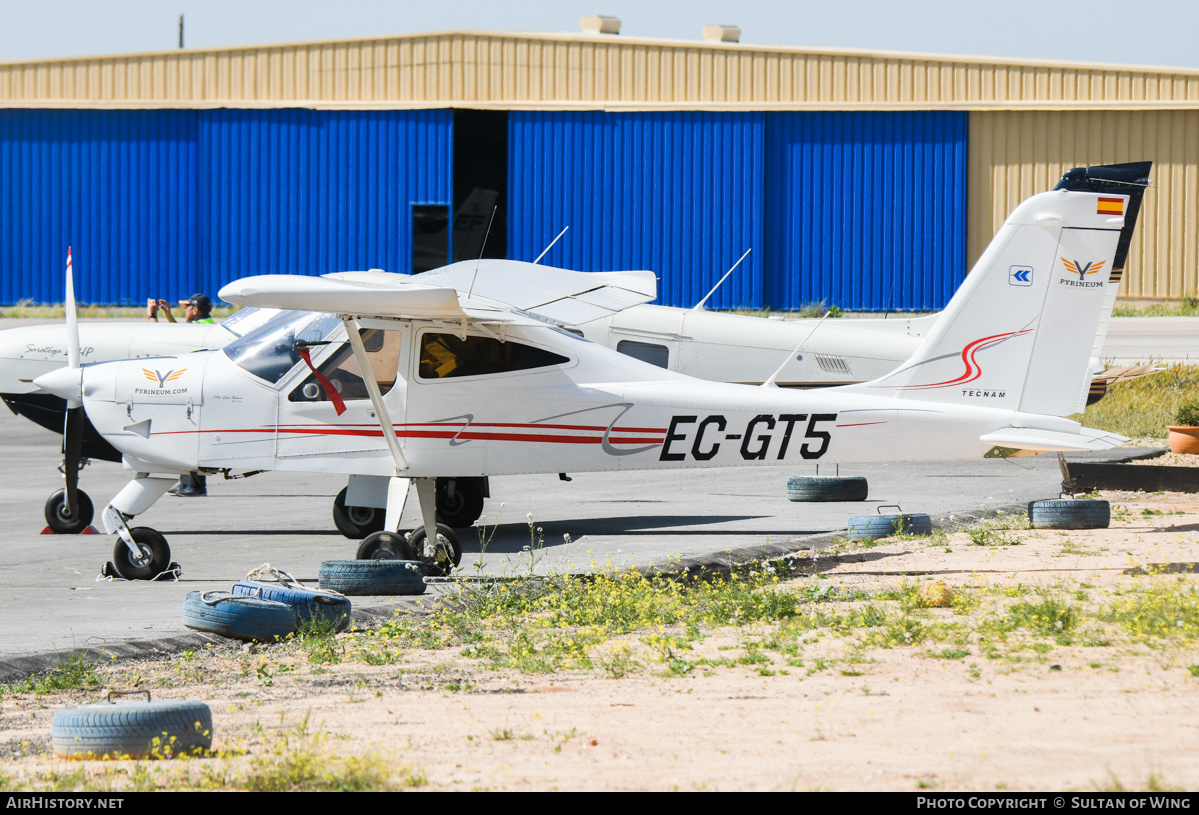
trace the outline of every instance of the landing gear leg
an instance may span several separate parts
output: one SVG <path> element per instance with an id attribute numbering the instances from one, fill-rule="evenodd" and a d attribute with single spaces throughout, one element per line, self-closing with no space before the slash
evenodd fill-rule
<path id="1" fill-rule="evenodd" d="M 101 512 L 106 532 L 118 534 L 118 539 L 114 551 L 114 565 L 121 577 L 128 579 L 148 580 L 156 577 L 168 568 L 170 561 L 170 549 L 164 536 L 149 527 L 128 528 L 126 519 L 142 513 L 151 506 L 177 481 L 177 477 L 153 477 L 146 473 L 138 473 L 136 477 L 123 488 Z"/>
<path id="2" fill-rule="evenodd" d="M 460 563 L 462 555 L 461 544 L 452 529 L 436 522 L 436 493 L 435 478 L 419 478 L 414 479 L 420 506 L 423 525 L 412 533 L 409 543 L 417 558 L 427 564 L 429 576 L 446 576 Z"/>

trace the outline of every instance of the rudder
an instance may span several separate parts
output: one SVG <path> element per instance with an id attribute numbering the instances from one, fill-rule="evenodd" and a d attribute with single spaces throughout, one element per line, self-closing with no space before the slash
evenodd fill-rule
<path id="1" fill-rule="evenodd" d="M 850 388 L 860 392 L 937 402 L 968 404 L 1057 416 L 1070 415 L 1084 408 L 1091 381 L 1091 355 L 1105 325 L 1125 261 L 1151 162 L 1079 168 L 1067 172 L 1054 190 L 1028 198 L 1012 212 L 912 358 L 886 377 Z"/>

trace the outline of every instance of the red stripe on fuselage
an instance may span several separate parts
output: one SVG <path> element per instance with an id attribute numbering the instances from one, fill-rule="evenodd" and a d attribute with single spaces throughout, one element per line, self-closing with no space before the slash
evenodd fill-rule
<path id="1" fill-rule="evenodd" d="M 602 437 L 552 434 L 485 432 L 466 430 L 464 426 L 447 426 L 434 423 L 398 426 L 395 433 L 401 438 L 438 438 L 442 439 L 516 441 L 552 443 L 597 444 L 602 442 Z M 359 437 L 382 438 L 384 434 L 379 425 L 322 425 L 302 426 L 278 426 L 278 433 L 285 435 L 353 436 Z M 610 431 L 608 439 L 609 444 L 660 444 L 666 431 L 640 428 L 618 428 Z M 187 434 L 252 433 L 274 433 L 276 428 L 226 428 L 210 430 L 165 431 L 150 434 L 156 436 Z M 544 425 L 497 424 L 485 425 L 481 424 L 470 427 L 503 427 L 535 429 L 559 427 Z M 626 434 L 639 432 L 662 434 L 654 437 L 630 437 Z M 604 427 L 581 427 L 585 431 L 604 432 Z M 430 428 L 425 430 L 411 429 L 417 427 Z"/>

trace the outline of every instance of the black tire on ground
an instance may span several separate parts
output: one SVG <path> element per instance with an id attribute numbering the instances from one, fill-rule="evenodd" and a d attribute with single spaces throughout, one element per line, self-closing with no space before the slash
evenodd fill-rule
<path id="1" fill-rule="evenodd" d="M 436 500 L 437 514 L 441 522 L 452 528 L 468 528 L 481 516 L 485 500 L 484 478 L 480 477 L 461 477 L 453 479 L 441 478 L 436 479 Z M 450 484 L 453 480 L 453 495 L 450 494 Z"/>
<path id="2" fill-rule="evenodd" d="M 119 575 L 126 580 L 152 580 L 167 569 L 170 564 L 170 550 L 166 540 L 160 533 L 150 527 L 136 527 L 129 530 L 132 537 L 143 555 L 136 563 L 132 554 L 123 540 L 118 537 L 114 548 L 113 563 Z"/>
<path id="3" fill-rule="evenodd" d="M 921 513 L 905 513 L 901 514 L 884 514 L 851 516 L 848 523 L 849 540 L 870 540 L 888 537 L 896 534 L 927 535 L 932 534 L 932 523 L 929 515 Z"/>
<path id="4" fill-rule="evenodd" d="M 202 702 L 166 700 L 145 702 L 100 703 L 64 708 L 54 713 L 51 733 L 53 749 L 58 756 L 72 758 L 110 757 L 161 758 L 201 754 L 210 751 L 212 739 L 212 716 L 209 707 Z"/>
<path id="5" fill-rule="evenodd" d="M 90 525 L 94 515 L 94 509 L 93 504 L 89 496 L 81 490 L 76 490 L 77 511 L 73 516 L 67 514 L 66 497 L 66 488 L 57 491 L 50 496 L 45 504 L 44 513 L 47 524 L 57 534 L 80 534 Z"/>
<path id="6" fill-rule="evenodd" d="M 398 533 L 386 531 L 380 531 L 370 534 L 359 546 L 355 557 L 360 560 L 416 560 L 415 554 L 405 537 Z"/>
<path id="7" fill-rule="evenodd" d="M 346 595 L 361 596 L 390 595 L 417 595 L 425 593 L 426 587 L 424 579 L 428 571 L 424 563 L 414 561 L 381 559 L 377 560 L 352 560 L 326 561 L 320 564 L 319 579 L 321 588 L 331 589 Z"/>
<path id="8" fill-rule="evenodd" d="M 242 580 L 233 586 L 232 593 L 238 596 L 247 596 L 280 603 L 290 606 L 295 613 L 300 624 L 316 621 L 331 623 L 336 631 L 342 631 L 348 626 L 352 610 L 351 601 L 346 597 L 327 593 L 288 587 L 275 583 L 266 583 Z"/>
<path id="9" fill-rule="evenodd" d="M 868 483 L 866 477 L 812 477 L 800 476 L 789 478 L 787 483 L 788 499 L 793 502 L 855 502 L 868 500 Z"/>
<path id="10" fill-rule="evenodd" d="M 1107 528 L 1110 524 L 1110 503 L 1105 500 L 1049 499 L 1030 502 L 1028 510 L 1031 525 L 1035 528 L 1064 529 L 1088 529 Z"/>
<path id="11" fill-rule="evenodd" d="M 236 596 L 220 592 L 202 592 L 196 591 L 188 594 L 184 601 L 182 609 L 182 622 L 186 627 L 239 640 L 272 642 L 286 637 L 297 630 L 298 618 L 296 610 L 288 604 L 246 596 Z"/>
<path id="12" fill-rule="evenodd" d="M 385 520 L 385 510 L 379 508 L 348 506 L 346 500 L 349 487 L 342 489 L 337 495 L 333 504 L 333 518 L 337 529 L 345 536 L 352 539 L 362 539 L 384 528 Z"/>
<path id="13" fill-rule="evenodd" d="M 436 553 L 431 557 L 426 557 L 423 552 L 426 533 L 424 526 L 418 528 L 411 533 L 408 543 L 416 558 L 426 564 L 430 576 L 448 576 L 453 568 L 460 564 L 462 556 L 461 543 L 453 530 L 444 524 L 438 523 Z"/>

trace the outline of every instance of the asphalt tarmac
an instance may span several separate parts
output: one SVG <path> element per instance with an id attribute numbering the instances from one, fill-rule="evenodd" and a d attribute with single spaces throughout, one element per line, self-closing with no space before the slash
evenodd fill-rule
<path id="1" fill-rule="evenodd" d="M 8 475 L 0 495 L 0 550 L 5 554 L 0 606 L 0 682 L 53 663 L 60 654 L 84 648 L 107 653 L 167 652 L 204 643 L 203 638 L 183 627 L 179 610 L 189 591 L 227 590 L 250 570 L 267 563 L 315 586 L 321 561 L 354 558 L 356 543 L 338 534 L 331 520 L 332 499 L 345 484 L 343 477 L 269 472 L 243 481 L 210 477 L 208 498 L 164 498 L 134 522 L 163 532 L 183 573 L 179 582 L 128 582 L 98 577 L 116 540 L 110 535 L 44 535 L 43 504 L 60 485 L 60 437 L 0 410 L 0 446 Z M 814 465 L 637 473 L 580 474 L 565 483 L 553 475 L 494 478 L 482 530 L 463 530 L 465 574 L 507 575 L 602 569 L 738 562 L 828 545 L 845 528 L 849 517 L 899 505 L 904 511 L 929 513 L 943 526 L 995 508 L 1016 509 L 1032 500 L 1057 496 L 1061 480 L 1055 455 L 1016 459 L 842 466 L 840 474 L 868 476 L 871 494 L 867 502 L 839 504 L 790 503 L 785 497 L 788 476 L 816 474 Z M 1104 357 L 1125 362 L 1199 358 L 1199 318 L 1122 318 L 1113 321 Z M 100 508 L 130 477 L 119 465 L 97 461 L 82 472 L 81 486 Z M 355 614 L 385 616 L 413 601 L 402 598 L 354 598 Z M 1135 452 L 1125 449 L 1099 454 L 1071 454 L 1069 460 L 1111 460 Z M 414 500 L 405 514 L 404 529 L 418 526 Z"/>
<path id="2" fill-rule="evenodd" d="M 177 582 L 129 582 L 100 578 L 100 570 L 111 557 L 116 537 L 104 534 L 44 535 L 43 503 L 60 486 L 58 437 L 3 410 L 0 432 L 8 478 L 0 495 L 0 548 L 5 558 L 0 603 L 0 682 L 27 670 L 52 665 L 57 655 L 88 647 L 107 653 L 168 652 L 204 642 L 181 624 L 180 608 L 188 591 L 226 590 L 256 567 L 267 563 L 315 586 L 321 561 L 354 558 L 357 543 L 337 533 L 330 516 L 333 498 L 346 482 L 336 476 L 270 473 L 239 481 L 210 477 L 207 498 L 165 497 L 133 523 L 155 528 L 166 536 L 183 574 Z M 788 476 L 815 473 L 815 466 L 745 468 L 659 473 L 581 474 L 564 483 L 553 475 L 496 478 L 485 511 L 486 529 L 462 531 L 466 574 L 508 575 L 617 568 L 742 561 L 828 545 L 853 514 L 873 513 L 891 504 L 952 523 L 981 509 L 1016 508 L 1032 500 L 1057 496 L 1061 477 L 1054 455 L 1015 459 L 842 466 L 841 475 L 867 475 L 871 494 L 866 502 L 829 504 L 790 503 L 785 496 Z M 81 486 L 100 508 L 130 477 L 120 465 L 97 461 L 82 471 Z M 389 615 L 411 598 L 353 598 L 355 612 Z M 418 525 L 413 502 L 404 515 L 405 529 Z M 1123 451 L 1072 457 L 1104 460 L 1129 454 Z"/>

